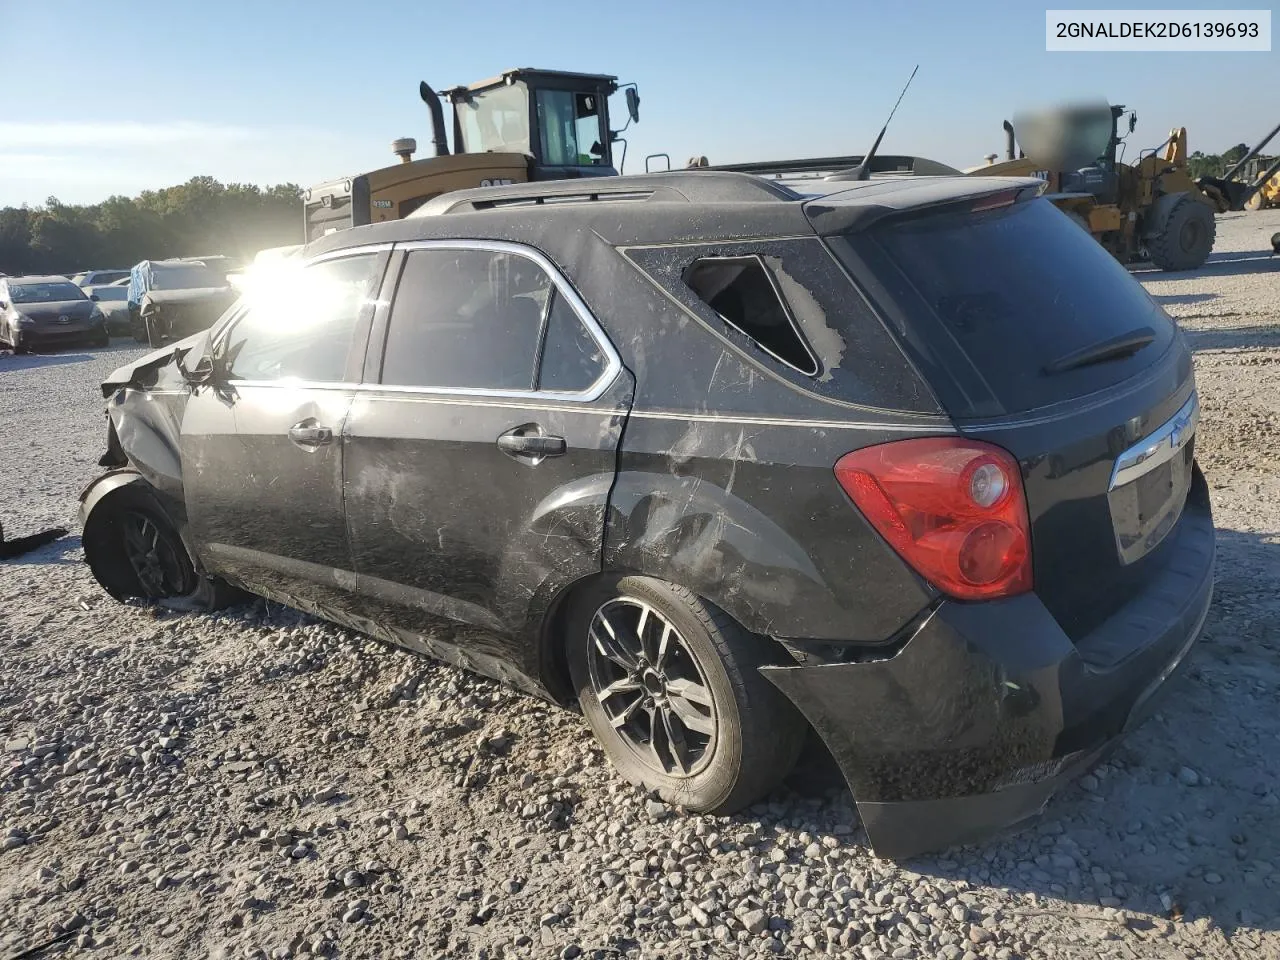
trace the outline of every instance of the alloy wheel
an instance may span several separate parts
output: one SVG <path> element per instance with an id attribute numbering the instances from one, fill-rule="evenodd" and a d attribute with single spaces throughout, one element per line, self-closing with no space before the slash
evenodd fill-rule
<path id="1" fill-rule="evenodd" d="M 612 727 L 643 764 L 666 776 L 687 777 L 699 772 L 712 758 L 717 735 L 717 714 L 711 691 L 702 667 L 675 625 L 651 605 L 635 598 L 623 597 L 608 601 L 597 610 L 590 623 L 587 659 L 592 690 Z"/>
<path id="2" fill-rule="evenodd" d="M 185 561 L 185 551 L 174 535 L 146 514 L 134 511 L 127 511 L 121 515 L 120 521 L 125 555 L 143 592 L 152 600 L 189 594 L 195 587 L 189 566 Z"/>

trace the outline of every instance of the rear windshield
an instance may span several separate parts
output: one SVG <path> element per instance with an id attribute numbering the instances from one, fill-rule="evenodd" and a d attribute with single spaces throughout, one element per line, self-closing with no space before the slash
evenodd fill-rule
<path id="1" fill-rule="evenodd" d="M 1046 200 L 1040 199 L 975 214 L 968 212 L 904 219 L 832 244 L 856 272 L 873 278 L 881 300 L 887 299 L 910 340 L 915 338 L 955 380 L 952 391 L 939 383 L 943 393 L 959 393 L 947 405 L 955 415 L 1020 412 L 1103 389 L 1143 371 L 1164 353 L 1174 334 L 1173 325 L 1140 284 L 1095 239 Z M 1061 368 L 1063 359 L 1145 328 L 1153 335 L 1150 343 L 1129 355 Z"/>

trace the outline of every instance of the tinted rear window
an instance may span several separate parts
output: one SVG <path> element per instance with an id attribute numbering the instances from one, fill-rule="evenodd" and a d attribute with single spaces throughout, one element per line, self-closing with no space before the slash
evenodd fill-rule
<path id="1" fill-rule="evenodd" d="M 859 274 L 870 277 L 903 324 L 906 340 L 918 339 L 957 381 L 954 385 L 934 384 L 949 400 L 946 405 L 957 415 L 995 413 L 990 398 L 1005 412 L 1019 412 L 1100 390 L 1143 371 L 1165 352 L 1174 334 L 1173 325 L 1141 286 L 1098 242 L 1044 199 L 978 214 L 958 213 L 902 220 L 832 244 Z M 1045 368 L 1066 356 L 1145 327 L 1156 335 L 1153 341 L 1133 355 L 1050 374 Z"/>

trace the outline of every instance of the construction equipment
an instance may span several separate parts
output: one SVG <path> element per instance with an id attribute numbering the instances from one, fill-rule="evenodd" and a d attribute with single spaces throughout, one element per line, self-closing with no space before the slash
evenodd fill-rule
<path id="1" fill-rule="evenodd" d="M 1245 210 L 1254 211 L 1280 206 L 1280 156 L 1274 157 L 1255 157 L 1244 170 L 1245 179 L 1258 186 L 1252 195 L 1243 205 Z"/>
<path id="2" fill-rule="evenodd" d="M 308 241 L 345 227 L 403 218 L 431 198 L 452 190 L 529 181 L 618 175 L 625 159 L 626 141 L 620 136 L 638 117 L 639 95 L 635 84 L 619 85 L 615 76 L 520 68 L 478 83 L 443 90 L 440 96 L 424 81 L 418 90 L 431 115 L 433 156 L 415 160 L 416 140 L 400 138 L 391 145 L 400 163 L 362 174 L 323 183 L 304 191 L 304 235 Z M 609 121 L 608 97 L 624 89 L 628 119 L 621 129 L 613 130 Z M 453 148 L 446 132 L 441 95 L 453 106 Z M 615 169 L 613 144 L 622 143 L 622 156 Z"/>
<path id="3" fill-rule="evenodd" d="M 1142 151 L 1133 163 L 1123 162 L 1124 137 L 1120 133 L 1120 121 L 1127 116 L 1128 134 L 1136 128 L 1137 115 L 1122 105 L 1109 105 L 1109 131 L 1102 127 L 1095 133 L 1080 127 L 1097 123 L 1097 116 L 1087 111 L 1060 110 L 1038 115 L 1057 125 L 1065 142 L 1083 143 L 1095 137 L 1099 148 L 1095 159 L 1075 169 L 1058 170 L 1042 156 L 1027 156 L 1019 147 L 1015 126 L 1005 120 L 1006 159 L 965 171 L 971 176 L 1036 176 L 1049 182 L 1045 196 L 1092 234 L 1122 263 L 1146 260 L 1165 270 L 1186 270 L 1202 266 L 1212 250 L 1216 233 L 1214 212 L 1222 207 L 1188 172 L 1187 128 L 1175 128 L 1161 146 Z"/>
<path id="4" fill-rule="evenodd" d="M 1221 177 L 1202 177 L 1198 182 L 1220 212 L 1244 210 L 1258 210 L 1280 201 L 1280 157 L 1263 157 L 1260 152 L 1280 131 L 1280 123 L 1272 131 L 1238 160 L 1235 165 Z"/>

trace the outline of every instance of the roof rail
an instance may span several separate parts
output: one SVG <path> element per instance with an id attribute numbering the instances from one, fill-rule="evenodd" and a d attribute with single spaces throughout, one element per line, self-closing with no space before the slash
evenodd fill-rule
<path id="1" fill-rule="evenodd" d="M 851 170 L 859 166 L 863 159 L 862 155 L 841 157 L 828 157 L 718 165 L 704 168 L 711 171 L 727 171 L 754 174 L 760 176 L 795 174 L 834 173 Z M 900 174 L 920 176 L 960 175 L 961 171 L 936 161 L 912 155 L 875 155 L 869 165 L 871 174 Z"/>
<path id="2" fill-rule="evenodd" d="M 628 176 L 606 176 L 557 181 L 546 181 L 477 188 L 449 192 L 427 202 L 408 216 L 413 218 L 517 206 L 578 202 L 620 201 L 691 202 L 704 203 L 727 202 L 758 202 L 796 200 L 800 196 L 783 185 L 743 173 L 701 169 Z"/>

